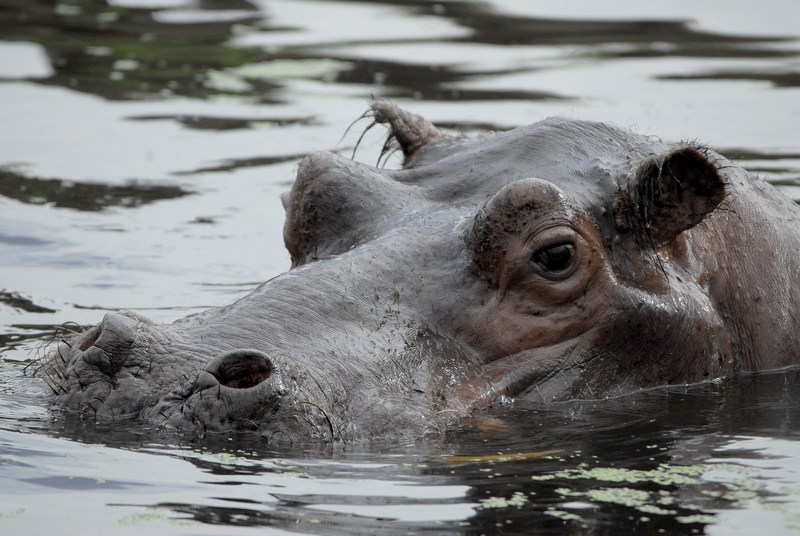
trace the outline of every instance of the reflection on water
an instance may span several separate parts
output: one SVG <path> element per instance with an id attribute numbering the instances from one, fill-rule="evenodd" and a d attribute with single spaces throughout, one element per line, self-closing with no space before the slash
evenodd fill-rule
<path id="1" fill-rule="evenodd" d="M 750 81 L 764 81 L 769 82 L 778 87 L 800 87 L 800 73 L 793 72 L 781 73 L 755 72 L 727 71 L 720 71 L 702 74 L 682 75 L 669 75 L 660 77 L 665 80 L 728 80 L 735 81 L 739 80 Z"/>
<path id="2" fill-rule="evenodd" d="M 198 69 L 222 69 L 252 61 L 258 57 L 259 51 L 224 46 L 231 37 L 234 25 L 229 21 L 188 24 L 159 23 L 154 18 L 161 9 L 126 8 L 102 0 L 56 3 L 46 1 L 6 0 L 0 13 L 0 26 L 5 28 L 3 40 L 36 42 L 44 46 L 55 71 L 53 75 L 37 81 L 96 94 L 108 99 L 140 99 L 162 98 L 173 95 L 202 98 L 209 96 L 204 77 L 197 77 Z M 253 9 L 249 2 L 225 2 L 235 9 Z M 254 22 L 257 13 L 242 19 L 238 23 Z M 259 94 L 268 88 L 258 87 Z"/>
<path id="3" fill-rule="evenodd" d="M 651 3 L 579 2 L 312 0 L 0 0 L 0 245 L 0 480 L 0 533 L 50 534 L 69 520 L 71 531 L 167 534 L 234 534 L 255 526 L 311 534 L 482 533 L 788 533 L 800 531 L 800 371 L 794 370 L 687 388 L 667 388 L 609 401 L 497 408 L 444 437 L 403 444 L 297 445 L 279 450 L 248 434 L 200 439 L 155 431 L 140 424 L 105 427 L 47 411 L 43 386 L 23 373 L 43 346 L 62 337 L 66 320 L 93 325 L 105 311 L 128 306 L 162 322 L 233 300 L 289 266 L 280 235 L 283 216 L 278 194 L 289 186 L 297 160 L 310 150 L 331 149 L 350 154 L 361 128 L 346 128 L 363 113 L 369 95 L 395 98 L 447 129 L 471 132 L 507 128 L 556 114 L 608 121 L 670 138 L 702 140 L 800 199 L 798 6 L 790 0 L 765 6 L 744 0 L 721 6 L 694 2 Z M 382 132 L 362 142 L 356 156 L 374 164 L 383 142 Z"/>
<path id="4" fill-rule="evenodd" d="M 456 430 L 444 438 L 409 444 L 299 445 L 276 451 L 250 434 L 206 438 L 203 442 L 139 428 L 107 428 L 70 418 L 40 430 L 47 436 L 0 432 L 0 470 L 5 480 L 16 482 L 13 494 L 3 491 L 4 522 L 9 528 L 46 526 L 35 514 L 51 508 L 57 514 L 99 511 L 98 523 L 144 525 L 165 534 L 190 525 L 192 533 L 213 533 L 215 526 L 234 527 L 265 526 L 306 533 L 394 533 L 412 531 L 495 532 L 498 527 L 509 533 L 594 532 L 687 534 L 724 528 L 731 519 L 748 534 L 768 524 L 771 532 L 784 533 L 799 529 L 800 427 L 800 369 L 784 373 L 765 374 L 691 388 L 661 389 L 615 400 L 571 403 L 498 411 L 493 415 L 509 423 L 504 431 Z M 60 497 L 54 506 L 30 502 L 33 497 Z M 24 429 L 24 425 L 5 421 L 3 429 Z"/>
<path id="5" fill-rule="evenodd" d="M 251 2 L 199 2 L 198 8 L 209 11 L 209 17 L 180 19 L 167 10 L 131 8 L 101 0 L 56 4 L 23 0 L 5 0 L 5 8 L 0 14 L 0 25 L 10 30 L 3 40 L 36 42 L 44 46 L 55 70 L 51 76 L 38 79 L 38 83 L 53 84 L 100 95 L 108 99 L 153 99 L 178 95 L 193 98 L 209 98 L 216 94 L 232 93 L 275 104 L 283 101 L 275 92 L 287 77 L 323 78 L 331 83 L 372 85 L 378 83 L 394 88 L 384 96 L 422 98 L 426 100 L 530 100 L 560 98 L 557 94 L 538 91 L 483 91 L 447 88 L 452 84 L 475 78 L 521 71 L 517 69 L 494 69 L 487 71 L 444 65 L 348 57 L 337 63 L 336 51 L 322 51 L 323 43 L 269 50 L 253 46 L 230 46 L 230 39 L 253 32 L 293 31 L 297 29 L 276 26 Z M 465 31 L 445 39 L 433 35 L 437 43 L 489 44 L 507 46 L 580 46 L 573 58 L 611 59 L 629 57 L 762 58 L 797 56 L 797 51 L 778 48 L 773 44 L 794 41 L 794 36 L 744 36 L 702 31 L 688 20 L 583 20 L 514 16 L 500 12 L 485 3 L 459 1 L 438 3 L 422 0 L 398 4 L 411 16 L 444 18 Z M 736 74 L 666 75 L 662 79 L 767 79 L 778 85 L 797 85 L 797 73 Z M 397 1 L 364 0 L 350 3 L 398 5 Z M 339 47 L 356 41 L 338 37 L 331 45 Z M 416 38 L 414 42 L 426 42 L 431 38 Z"/>
<path id="6" fill-rule="evenodd" d="M 17 293 L 0 290 L 0 302 L 5 304 L 13 308 L 35 313 L 55 313 L 56 311 L 35 304 L 30 300 L 21 296 Z"/>
<path id="7" fill-rule="evenodd" d="M 253 128 L 264 124 L 281 126 L 292 125 L 309 125 L 313 124 L 313 118 L 249 118 L 227 117 L 219 117 L 192 115 L 145 115 L 128 117 L 132 120 L 145 121 L 171 120 L 176 121 L 186 128 L 195 129 L 205 129 L 218 131 Z"/>
<path id="8" fill-rule="evenodd" d="M 140 184 L 132 183 L 120 186 L 28 177 L 0 167 L 0 195 L 23 203 L 44 204 L 83 211 L 97 211 L 117 206 L 131 208 L 155 201 L 178 198 L 190 193 L 177 186 L 152 184 Z"/>
<path id="9" fill-rule="evenodd" d="M 226 160 L 211 166 L 197 168 L 190 170 L 173 171 L 173 175 L 194 175 L 202 173 L 231 171 L 236 169 L 252 167 L 259 167 L 272 165 L 287 162 L 298 162 L 306 153 L 297 154 L 273 157 L 255 157 L 251 158 Z"/>

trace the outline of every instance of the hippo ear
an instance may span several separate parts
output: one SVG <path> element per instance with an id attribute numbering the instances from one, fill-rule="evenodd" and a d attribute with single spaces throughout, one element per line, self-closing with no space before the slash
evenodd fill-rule
<path id="1" fill-rule="evenodd" d="M 717 166 L 699 149 L 691 147 L 683 147 L 646 159 L 635 172 L 635 177 L 628 191 L 630 209 L 627 215 L 635 227 L 642 227 L 656 245 L 666 244 L 676 238 L 680 233 L 697 225 L 721 203 L 726 195 L 725 184 Z"/>
<path id="2" fill-rule="evenodd" d="M 405 156 L 404 167 L 408 165 L 417 151 L 432 141 L 445 137 L 445 135 L 429 121 L 423 117 L 405 110 L 393 103 L 386 100 L 376 99 L 370 103 L 372 115 L 376 123 L 388 124 L 391 130 L 386 148 L 392 140 L 396 140 Z"/>

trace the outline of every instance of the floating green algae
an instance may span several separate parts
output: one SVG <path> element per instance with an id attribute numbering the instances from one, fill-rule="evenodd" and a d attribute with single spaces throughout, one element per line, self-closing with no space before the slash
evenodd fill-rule
<path id="1" fill-rule="evenodd" d="M 553 454 L 560 453 L 564 449 L 552 449 L 548 450 L 527 452 L 503 453 L 488 455 L 456 455 L 443 457 L 434 461 L 454 463 L 482 463 L 505 462 L 526 460 L 536 458 L 545 458 Z"/>
<path id="2" fill-rule="evenodd" d="M 647 521 L 653 516 L 675 516 L 677 522 L 687 524 L 714 524 L 717 517 L 702 510 L 718 510 L 719 505 L 707 504 L 707 500 L 723 500 L 735 507 L 741 507 L 758 500 L 763 487 L 753 476 L 751 468 L 728 464 L 690 465 L 676 465 L 664 463 L 648 470 L 610 467 L 591 467 L 583 462 L 578 467 L 530 477 L 535 481 L 591 481 L 605 485 L 578 489 L 562 486 L 553 491 L 565 499 L 583 499 L 596 503 L 614 504 L 637 510 Z M 546 514 L 566 520 L 581 520 L 579 515 L 553 508 L 548 510 Z M 800 514 L 795 520 L 787 510 L 784 516 L 789 527 L 794 523 L 800 524 Z M 692 488 L 697 489 L 695 494 L 677 493 L 676 489 L 685 491 Z M 780 503 L 770 503 L 774 511 L 780 511 Z"/>
<path id="3" fill-rule="evenodd" d="M 494 509 L 511 507 L 515 507 L 519 508 L 529 501 L 528 500 L 524 493 L 517 491 L 509 498 L 501 497 L 489 497 L 491 498 L 481 500 L 481 507 L 485 509 Z"/>
<path id="4" fill-rule="evenodd" d="M 800 530 L 800 512 L 795 511 L 793 507 L 784 503 L 770 501 L 763 503 L 763 506 L 766 510 L 778 513 L 783 516 L 786 527 L 793 530 Z"/>
<path id="5" fill-rule="evenodd" d="M 583 519 L 580 516 L 576 514 L 553 508 L 549 508 L 543 512 L 547 515 L 552 516 L 565 521 L 579 521 Z"/>
<path id="6" fill-rule="evenodd" d="M 678 516 L 674 519 L 679 523 L 690 524 L 700 523 L 705 524 L 712 524 L 716 523 L 716 519 L 714 516 L 702 514 L 694 514 L 696 515 L 682 516 Z"/>
<path id="7" fill-rule="evenodd" d="M 188 526 L 197 524 L 194 520 L 183 518 L 175 518 L 172 511 L 164 509 L 154 509 L 154 510 L 132 514 L 125 516 L 118 521 L 121 525 L 136 526 L 141 526 L 148 523 L 159 522 L 163 522 L 175 526 Z"/>
<path id="8" fill-rule="evenodd" d="M 291 478 L 310 478 L 310 475 L 308 473 L 297 471 L 285 471 L 280 473 L 281 476 Z"/>
<path id="9" fill-rule="evenodd" d="M 698 483 L 700 477 L 709 469 L 702 466 L 682 466 L 666 464 L 661 464 L 654 470 L 638 470 L 632 469 L 604 467 L 588 468 L 582 465 L 576 468 L 543 475 L 533 475 L 532 480 L 573 479 L 588 479 L 605 482 L 624 483 L 637 483 L 648 482 L 664 486 L 694 484 Z"/>
<path id="10" fill-rule="evenodd" d="M 22 507 L 23 508 L 18 508 L 12 511 L 6 512 L 0 511 L 0 519 L 13 519 L 19 517 L 26 512 L 26 508 Z"/>
<path id="11" fill-rule="evenodd" d="M 635 507 L 641 505 L 650 500 L 650 493 L 640 490 L 624 487 L 619 488 L 602 488 L 590 490 L 585 494 L 594 501 L 619 504 L 624 506 Z"/>

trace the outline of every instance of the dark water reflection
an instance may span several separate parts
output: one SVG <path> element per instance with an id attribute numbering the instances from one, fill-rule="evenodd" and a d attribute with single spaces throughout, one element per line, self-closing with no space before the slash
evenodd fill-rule
<path id="1" fill-rule="evenodd" d="M 277 449 L 251 434 L 201 438 L 165 434 L 135 423 L 105 427 L 47 411 L 44 388 L 24 373 L 47 344 L 66 335 L 60 323 L 95 324 L 105 311 L 126 307 L 163 322 L 234 300 L 289 266 L 281 241 L 282 210 L 277 195 L 290 185 L 296 163 L 309 150 L 332 149 L 350 155 L 365 122 L 346 132 L 372 95 L 394 98 L 448 129 L 471 132 L 512 127 L 554 114 L 604 120 L 671 138 L 703 140 L 800 200 L 800 121 L 798 7 L 792 2 L 730 2 L 724 7 L 695 3 L 627 5 L 610 1 L 571 4 L 461 1 L 165 0 L 0 1 L 0 217 L 0 534 L 50 534 L 65 527 L 86 533 L 231 534 L 268 526 L 273 532 L 393 534 L 417 533 L 776 534 L 800 532 L 800 370 L 789 370 L 699 386 L 667 388 L 613 400 L 530 407 L 497 407 L 446 436 L 401 444 L 299 445 Z M 362 142 L 355 156 L 373 165 L 384 140 L 380 132 Z"/>
<path id="2" fill-rule="evenodd" d="M 124 8 L 103 0 L 57 3 L 48 1 L 4 0 L 0 6 L 0 27 L 5 28 L 3 40 L 35 42 L 45 47 L 55 74 L 38 81 L 100 95 L 108 99 L 163 98 L 174 94 L 205 99 L 209 94 L 202 77 L 197 77 L 198 70 L 217 69 L 240 65 L 255 60 L 259 55 L 259 51 L 227 47 L 224 43 L 232 37 L 232 25 L 230 21 L 195 24 L 177 24 L 159 23 L 152 17 L 161 9 Z M 236 23 L 256 22 L 260 17 L 250 2 L 201 2 L 203 9 L 243 9 L 253 13 L 252 17 L 244 16 Z M 269 87 L 262 86 L 252 93 L 263 96 L 269 93 Z"/>
<path id="3" fill-rule="evenodd" d="M 167 120 L 176 121 L 186 128 L 219 131 L 254 128 L 259 124 L 267 123 L 279 126 L 294 125 L 308 125 L 313 124 L 313 118 L 264 118 L 212 117 L 207 117 L 195 115 L 154 115 L 150 116 L 133 116 L 128 119 L 132 120 L 143 121 L 154 121 Z"/>
<path id="4" fill-rule="evenodd" d="M 339 59 L 335 51 L 320 52 L 324 42 L 267 52 L 257 47 L 230 46 L 229 41 L 236 36 L 237 28 L 252 26 L 264 31 L 294 30 L 274 25 L 252 2 L 197 2 L 196 9 L 236 14 L 216 21 L 170 23 L 157 19 L 161 9 L 124 8 L 99 0 L 60 4 L 38 1 L 4 0 L 0 14 L 0 26 L 6 29 L 3 40 L 37 42 L 46 49 L 55 73 L 38 81 L 96 94 L 108 99 L 153 99 L 177 95 L 201 99 L 230 91 L 256 99 L 263 104 L 283 102 L 276 92 L 282 85 L 279 80 L 247 78 L 247 83 L 221 88 L 213 76 L 221 71 L 259 62 Z M 437 3 L 424 0 L 409 2 L 362 0 L 355 3 L 399 5 L 412 16 L 433 16 L 451 21 L 466 32 L 450 38 L 417 38 L 416 43 L 429 41 L 510 46 L 583 46 L 577 57 L 604 59 L 631 57 L 754 58 L 797 58 L 798 51 L 779 48 L 771 45 L 795 41 L 796 36 L 751 36 L 699 31 L 690 20 L 584 20 L 514 16 L 499 12 L 482 2 L 455 2 Z M 563 96 L 542 91 L 484 91 L 447 89 L 446 85 L 491 75 L 509 74 L 518 70 L 475 71 L 449 66 L 417 64 L 347 58 L 348 67 L 340 72 L 324 74 L 329 82 L 373 85 L 379 75 L 381 83 L 394 88 L 384 96 L 422 98 L 428 100 L 524 100 L 557 99 Z M 796 86 L 797 73 L 726 73 L 695 75 L 665 75 L 662 79 L 728 79 L 771 80 L 774 84 Z M 393 43 L 373 38 L 371 44 Z M 349 44 L 347 40 L 337 40 L 336 46 Z"/>
<path id="5" fill-rule="evenodd" d="M 130 183 L 122 186 L 29 177 L 0 168 L 0 196 L 31 204 L 44 204 L 83 211 L 97 211 L 117 206 L 131 208 L 155 201 L 178 198 L 190 193 L 180 187 L 169 185 Z"/>
<path id="6" fill-rule="evenodd" d="M 409 444 L 299 445 L 277 451 L 253 435 L 195 438 L 170 436 L 140 428 L 108 427 L 67 419 L 39 432 L 88 444 L 60 443 L 66 452 L 57 451 L 55 440 L 0 432 L 0 450 L 5 476 L 16 481 L 24 491 L 67 492 L 76 500 L 102 491 L 118 517 L 157 527 L 191 524 L 190 532 L 215 526 L 234 527 L 263 526 L 314 534 L 342 533 L 385 534 L 416 532 L 511 533 L 647 533 L 690 534 L 735 526 L 747 533 L 756 533 L 765 517 L 776 534 L 800 529 L 797 513 L 800 424 L 800 369 L 687 388 L 665 388 L 615 400 L 496 410 L 481 416 L 483 426 L 452 431 L 446 437 Z M 108 463 L 115 458 L 131 467 L 152 466 L 145 474 Z M 496 418 L 491 432 L 486 430 L 487 419 Z M 736 518 L 739 511 L 749 511 L 748 519 Z M 10 496 L 11 506 L 25 502 Z"/>

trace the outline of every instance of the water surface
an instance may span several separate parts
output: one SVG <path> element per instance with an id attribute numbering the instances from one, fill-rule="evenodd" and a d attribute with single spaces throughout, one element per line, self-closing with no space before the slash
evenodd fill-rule
<path id="1" fill-rule="evenodd" d="M 277 451 L 250 435 L 198 439 L 155 432 L 142 426 L 104 428 L 47 411 L 43 388 L 24 371 L 64 321 L 94 325 L 106 312 L 128 307 L 161 322 L 232 301 L 290 265 L 280 237 L 284 215 L 277 195 L 290 186 L 297 161 L 310 150 L 334 150 L 350 156 L 364 122 L 345 133 L 372 95 L 392 98 L 445 128 L 468 133 L 509 128 L 555 115 L 608 121 L 665 138 L 699 140 L 765 177 L 800 201 L 800 8 L 794 1 L 666 2 L 423 1 L 218 0 L 0 0 L 0 375 L 0 530 L 4 534 L 48 534 L 64 528 L 88 533 L 235 534 L 256 526 L 302 533 L 612 533 L 723 534 L 790 533 L 800 531 L 800 393 L 798 371 L 784 371 L 702 386 L 661 389 L 615 400 L 537 408 L 498 408 L 486 422 L 436 438 L 407 444 L 299 445 Z M 384 140 L 375 128 L 357 150 L 355 158 L 374 165 Z"/>

